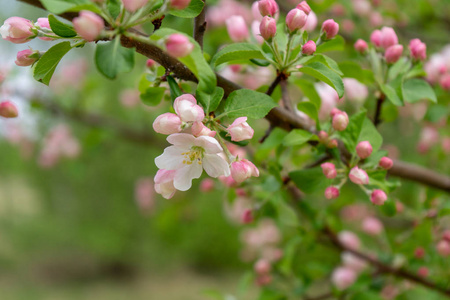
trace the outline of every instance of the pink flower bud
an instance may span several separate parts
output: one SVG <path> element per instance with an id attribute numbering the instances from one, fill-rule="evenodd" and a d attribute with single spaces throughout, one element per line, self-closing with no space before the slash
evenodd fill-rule
<path id="1" fill-rule="evenodd" d="M 218 177 L 221 182 L 227 187 L 234 187 L 238 184 L 237 183 L 233 178 L 231 175 L 227 177 L 222 175 Z"/>
<path id="2" fill-rule="evenodd" d="M 35 37 L 37 35 L 33 31 L 34 27 L 33 23 L 29 20 L 19 17 L 9 17 L 0 28 L 0 33 L 3 39 L 17 44 L 24 43 Z"/>
<path id="3" fill-rule="evenodd" d="M 446 240 L 441 240 L 437 245 L 436 247 L 437 251 L 442 257 L 446 257 L 450 256 L 450 242 Z"/>
<path id="4" fill-rule="evenodd" d="M 355 271 L 349 268 L 345 267 L 337 267 L 333 272 L 331 277 L 331 281 L 335 287 L 339 290 L 344 290 L 352 285 L 356 281 L 357 277 L 357 275 Z"/>
<path id="5" fill-rule="evenodd" d="M 175 111 L 182 121 L 187 122 L 200 122 L 204 119 L 205 115 L 203 110 L 197 103 L 196 99 L 192 95 L 188 94 L 183 94 L 175 99 L 174 103 L 174 107 Z"/>
<path id="6" fill-rule="evenodd" d="M 252 209 L 248 209 L 246 210 L 245 210 L 242 216 L 242 223 L 245 224 L 249 224 L 253 222 L 254 220 L 253 214 L 253 210 Z"/>
<path id="7" fill-rule="evenodd" d="M 332 118 L 337 114 L 339 114 L 343 112 L 337 108 L 333 107 L 330 112 L 331 119 Z"/>
<path id="8" fill-rule="evenodd" d="M 355 50 L 360 53 L 362 54 L 366 52 L 368 49 L 368 43 L 361 39 L 359 39 L 355 42 L 354 46 Z"/>
<path id="9" fill-rule="evenodd" d="M 182 57 L 184 57 L 188 55 L 193 51 L 194 47 L 194 46 L 186 36 L 182 34 L 176 33 L 171 35 L 166 39 L 165 43 L 167 51 L 170 55 L 177 58 Z"/>
<path id="10" fill-rule="evenodd" d="M 159 194 L 161 194 L 164 198 L 168 199 L 172 198 L 176 191 L 175 186 L 174 188 L 173 181 L 175 177 L 177 171 L 173 170 L 168 170 L 160 169 L 156 174 L 154 179 L 155 187 L 154 185 L 155 191 Z"/>
<path id="11" fill-rule="evenodd" d="M 247 26 L 247 25 L 243 17 L 239 15 L 233 15 L 226 20 L 226 27 L 229 35 L 232 41 L 237 42 L 242 42 L 246 40 L 249 36 L 249 32 Z"/>
<path id="12" fill-rule="evenodd" d="M 259 0 L 258 3 L 259 10 L 262 16 L 270 16 L 274 17 L 278 11 L 279 9 L 278 4 L 273 0 Z"/>
<path id="13" fill-rule="evenodd" d="M 191 0 L 170 0 L 170 6 L 176 9 L 180 10 L 184 9 L 190 5 Z"/>
<path id="14" fill-rule="evenodd" d="M 335 139 L 333 139 L 329 141 L 327 145 L 327 147 L 331 149 L 334 148 L 338 147 L 338 141 Z"/>
<path id="15" fill-rule="evenodd" d="M 93 41 L 99 37 L 105 26 L 104 21 L 101 17 L 94 13 L 90 11 L 80 11 L 79 16 L 73 19 L 73 24 L 76 31 L 81 37 L 87 41 Z"/>
<path id="16" fill-rule="evenodd" d="M 373 150 L 372 146 L 371 146 L 370 142 L 366 141 L 361 141 L 363 142 L 359 142 L 356 147 L 356 152 L 358 156 L 362 159 L 364 159 L 370 156 Z"/>
<path id="17" fill-rule="evenodd" d="M 277 27 L 276 29 L 276 23 L 275 19 L 268 16 L 265 16 L 261 22 L 259 29 L 260 31 L 261 36 L 266 40 L 270 41 L 276 34 Z"/>
<path id="18" fill-rule="evenodd" d="M 305 26 L 304 25 L 303 30 L 310 32 L 314 30 L 316 28 L 318 21 L 316 14 L 312 11 L 311 11 L 308 16 L 307 19 Z"/>
<path id="19" fill-rule="evenodd" d="M 48 18 L 38 18 L 36 24 L 38 26 L 42 29 L 51 31 L 51 29 Z M 55 40 L 53 38 L 47 37 L 39 37 L 39 39 L 47 41 Z"/>
<path id="20" fill-rule="evenodd" d="M 181 128 L 182 122 L 180 118 L 176 114 L 170 113 L 165 113 L 163 114 L 158 116 L 155 120 L 153 124 L 153 128 L 155 132 L 168 135 L 181 132 Z"/>
<path id="21" fill-rule="evenodd" d="M 390 158 L 386 157 L 382 157 L 379 162 L 379 166 L 384 169 L 387 170 L 388 170 L 393 167 L 393 162 Z"/>
<path id="22" fill-rule="evenodd" d="M 410 41 L 409 46 L 411 57 L 415 60 L 425 60 L 426 58 L 426 44 L 420 41 L 420 39 L 414 39 Z"/>
<path id="23" fill-rule="evenodd" d="M 208 136 L 213 137 L 216 135 L 216 131 L 212 131 L 201 122 L 194 122 L 191 129 L 193 135 L 197 137 L 202 136 Z"/>
<path id="24" fill-rule="evenodd" d="M 337 173 L 335 166 L 333 163 L 324 163 L 320 165 L 324 174 L 328 179 L 333 179 L 336 177 Z"/>
<path id="25" fill-rule="evenodd" d="M 331 186 L 326 188 L 324 194 L 326 198 L 330 200 L 332 199 L 336 199 L 338 198 L 340 193 L 338 188 Z"/>
<path id="26" fill-rule="evenodd" d="M 136 182 L 135 187 L 135 199 L 139 208 L 142 212 L 146 214 L 151 213 L 155 205 L 154 193 L 155 194 L 153 179 L 149 178 L 141 178 Z"/>
<path id="27" fill-rule="evenodd" d="M 263 44 L 264 43 L 264 39 L 261 35 L 260 26 L 261 26 L 261 22 L 256 20 L 254 20 L 251 25 L 251 31 L 253 36 L 259 44 Z M 259 12 L 258 13 L 259 15 Z"/>
<path id="28" fill-rule="evenodd" d="M 374 189 L 371 195 L 371 202 L 375 205 L 383 205 L 386 200 L 387 200 L 387 196 L 385 192 L 379 189 Z"/>
<path id="29" fill-rule="evenodd" d="M 378 235 L 382 233 L 383 229 L 383 225 L 380 220 L 374 217 L 368 217 L 364 219 L 362 225 L 362 230 L 368 234 L 371 235 Z"/>
<path id="30" fill-rule="evenodd" d="M 398 44 L 398 39 L 396 34 L 393 28 L 389 27 L 383 27 L 381 30 L 381 37 L 380 42 L 382 48 L 387 49 L 390 47 Z"/>
<path id="31" fill-rule="evenodd" d="M 260 2 L 256 1 L 254 2 L 253 3 L 251 9 L 254 20 L 259 22 L 261 21 L 263 16 L 261 14 L 259 10 L 259 3 Z"/>
<path id="32" fill-rule="evenodd" d="M 352 168 L 349 174 L 349 177 L 352 182 L 356 184 L 368 184 L 369 182 L 369 178 L 366 172 L 362 169 L 356 166 L 357 167 Z"/>
<path id="33" fill-rule="evenodd" d="M 441 77 L 440 82 L 441 87 L 445 90 L 448 91 L 450 91 L 450 73 L 448 73 Z"/>
<path id="34" fill-rule="evenodd" d="M 271 270 L 271 265 L 269 261 L 265 259 L 260 259 L 255 263 L 254 268 L 255 272 L 259 275 L 269 274 Z"/>
<path id="35" fill-rule="evenodd" d="M 423 259 L 426 253 L 424 248 L 423 247 L 419 247 L 415 249 L 414 253 L 414 257 L 418 259 Z"/>
<path id="36" fill-rule="evenodd" d="M 143 7 L 148 3 L 148 0 L 122 0 L 124 6 L 126 10 L 130 12 L 134 12 Z"/>
<path id="37" fill-rule="evenodd" d="M 38 59 L 37 54 L 38 56 L 37 52 L 30 49 L 26 49 L 26 50 L 19 51 L 17 54 L 17 58 L 15 62 L 16 65 L 19 66 L 29 66 L 36 62 Z M 34 56 L 35 57 L 30 57 L 30 56 Z"/>
<path id="38" fill-rule="evenodd" d="M 213 179 L 210 178 L 206 178 L 202 180 L 200 184 L 200 191 L 203 192 L 209 192 L 213 190 L 214 189 L 215 183 Z"/>
<path id="39" fill-rule="evenodd" d="M 445 230 L 442 235 L 442 238 L 447 241 L 450 242 L 450 230 Z"/>
<path id="40" fill-rule="evenodd" d="M 257 285 L 261 286 L 265 286 L 269 285 L 272 281 L 273 280 L 271 275 L 267 274 L 266 275 L 258 276 L 256 280 Z"/>
<path id="41" fill-rule="evenodd" d="M 299 9 L 295 8 L 288 12 L 286 19 L 286 24 L 288 28 L 291 33 L 296 31 L 300 29 L 305 26 L 308 17 L 306 13 Z"/>
<path id="42" fill-rule="evenodd" d="M 302 1 L 301 3 L 296 6 L 296 8 L 301 10 L 306 13 L 305 14 L 309 15 L 311 11 L 311 9 L 309 5 L 308 5 L 306 1 Z"/>
<path id="43" fill-rule="evenodd" d="M 381 38 L 382 34 L 380 30 L 374 30 L 371 35 L 370 38 L 371 43 L 375 45 L 376 47 L 380 47 L 381 45 Z"/>
<path id="44" fill-rule="evenodd" d="M 349 120 L 348 116 L 346 112 L 339 112 L 341 113 L 334 114 L 332 121 L 332 125 L 335 130 L 342 131 L 346 129 L 348 125 L 349 121 Z"/>
<path id="45" fill-rule="evenodd" d="M 429 275 L 429 271 L 427 267 L 423 267 L 423 266 L 419 268 L 417 272 L 418 275 L 422 277 L 427 277 Z"/>
<path id="46" fill-rule="evenodd" d="M 318 138 L 320 142 L 325 144 L 326 142 L 327 144 L 328 140 L 329 136 L 328 136 L 327 132 L 324 131 L 320 131 L 318 134 Z"/>
<path id="47" fill-rule="evenodd" d="M 394 63 L 398 61 L 402 55 L 403 51 L 403 46 L 399 44 L 395 45 L 394 45 L 388 48 L 385 53 L 385 58 L 387 63 L 390 64 Z"/>
<path id="48" fill-rule="evenodd" d="M 335 37 L 337 34 L 339 30 L 339 24 L 337 23 L 332 19 L 327 19 L 329 20 L 324 21 L 322 25 L 322 33 L 323 31 L 326 35 L 325 38 L 327 39 L 331 39 Z"/>
<path id="49" fill-rule="evenodd" d="M 238 183 L 240 183 L 244 181 L 252 176 L 255 177 L 259 177 L 259 171 L 254 164 L 246 159 L 241 159 L 243 160 L 233 162 L 231 165 L 231 177 Z"/>
<path id="50" fill-rule="evenodd" d="M 367 265 L 366 261 L 360 258 L 349 252 L 346 251 L 341 253 L 341 258 L 342 264 L 346 267 L 351 269 L 358 273 L 364 270 L 367 266 Z"/>
<path id="51" fill-rule="evenodd" d="M 227 130 L 231 137 L 231 140 L 236 142 L 245 140 L 250 139 L 253 137 L 254 131 L 246 121 L 247 121 L 247 117 L 240 117 L 236 119 L 235 119 L 233 123 L 227 128 Z"/>
<path id="52" fill-rule="evenodd" d="M 360 248 L 361 244 L 359 239 L 357 235 L 350 231 L 345 230 L 340 232 L 339 231 L 338 238 L 339 242 L 346 248 L 354 250 L 358 250 Z"/>
<path id="53" fill-rule="evenodd" d="M 302 46 L 302 53 L 305 55 L 312 55 L 316 50 L 316 45 L 314 41 L 310 40 Z"/>
<path id="54" fill-rule="evenodd" d="M 17 108 L 14 103 L 13 103 L 10 101 L 4 101 L 0 103 L 0 116 L 6 118 L 15 118 L 18 116 L 18 112 Z"/>
<path id="55" fill-rule="evenodd" d="M 155 67 L 156 63 L 153 59 L 148 59 L 146 62 L 146 64 L 147 68 L 151 68 L 150 69 L 154 67 Z"/>

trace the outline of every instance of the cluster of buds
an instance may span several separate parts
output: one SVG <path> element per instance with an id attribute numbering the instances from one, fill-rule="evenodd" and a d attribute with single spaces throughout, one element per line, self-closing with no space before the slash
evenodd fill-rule
<path id="1" fill-rule="evenodd" d="M 450 91 L 450 46 L 448 45 L 438 53 L 433 54 L 425 65 L 424 68 L 427 74 L 427 79 L 430 83 L 435 84 L 439 84 L 445 91 Z"/>
<path id="2" fill-rule="evenodd" d="M 155 190 L 166 198 L 170 198 L 174 195 L 175 190 L 186 191 L 192 186 L 192 180 L 201 176 L 203 169 L 211 177 L 216 178 L 221 176 L 230 177 L 236 183 L 240 183 L 251 177 L 259 177 L 259 172 L 255 165 L 247 159 L 232 155 L 226 146 L 220 135 L 216 135 L 218 129 L 224 130 L 230 136 L 232 141 L 241 141 L 253 138 L 254 130 L 248 125 L 246 116 L 238 118 L 227 128 L 219 126 L 215 121 L 205 117 L 204 109 L 198 104 L 196 98 L 189 94 L 184 94 L 175 99 L 174 104 L 175 113 L 165 113 L 157 117 L 153 124 L 154 131 L 170 136 L 166 139 L 173 145 L 165 150 L 163 154 L 155 159 L 156 164 L 160 169 L 155 178 Z M 212 131 L 208 126 L 213 127 Z"/>

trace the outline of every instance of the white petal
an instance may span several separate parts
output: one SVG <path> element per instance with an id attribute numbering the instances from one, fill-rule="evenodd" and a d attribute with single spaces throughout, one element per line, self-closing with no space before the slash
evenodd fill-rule
<path id="1" fill-rule="evenodd" d="M 195 137 L 192 135 L 184 133 L 174 133 L 176 134 L 172 134 L 167 137 L 167 141 L 172 144 L 183 148 L 188 149 L 195 143 Z"/>
<path id="2" fill-rule="evenodd" d="M 219 153 L 223 151 L 223 150 L 219 143 L 215 138 L 208 136 L 201 136 L 196 139 L 195 144 L 196 145 L 203 148 L 207 154 Z"/>
<path id="3" fill-rule="evenodd" d="M 209 176 L 216 178 L 217 177 L 222 175 L 227 176 L 231 175 L 230 174 L 230 169 L 228 164 L 223 158 L 216 154 L 205 154 L 204 158 L 203 159 L 203 167 Z"/>
<path id="4" fill-rule="evenodd" d="M 171 147 L 167 147 L 164 151 L 163 154 L 155 158 L 155 163 L 158 168 L 168 170 L 176 170 L 182 167 L 183 165 L 184 156 L 180 153 L 182 153 L 186 151 L 185 149 L 174 146 L 169 146 Z"/>
<path id="5" fill-rule="evenodd" d="M 201 165 L 197 163 L 194 162 L 193 164 L 189 165 L 187 165 L 177 171 L 173 184 L 176 189 L 182 191 L 186 191 L 191 188 L 192 184 L 192 180 L 200 177 L 202 173 L 203 170 Z"/>

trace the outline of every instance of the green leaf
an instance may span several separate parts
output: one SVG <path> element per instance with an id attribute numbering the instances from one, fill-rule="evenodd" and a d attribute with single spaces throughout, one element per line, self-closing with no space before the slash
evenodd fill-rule
<path id="1" fill-rule="evenodd" d="M 388 81 L 392 81 L 393 80 L 399 76 L 406 73 L 411 67 L 412 65 L 411 61 L 406 57 L 403 57 L 400 59 L 394 64 L 389 68 L 388 75 Z"/>
<path id="2" fill-rule="evenodd" d="M 235 44 L 232 44 L 225 47 L 215 54 L 211 62 L 212 67 L 216 67 L 221 64 L 232 61 L 240 60 L 261 59 L 265 58 L 260 48 L 254 44 L 246 43 L 239 43 Z"/>
<path id="3" fill-rule="evenodd" d="M 73 27 L 58 20 L 55 16 L 49 14 L 48 18 L 50 26 L 53 32 L 57 35 L 61 37 L 72 38 L 70 37 L 75 37 L 77 34 Z"/>
<path id="4" fill-rule="evenodd" d="M 276 210 L 277 210 L 278 218 L 280 221 L 280 223 L 286 226 L 297 227 L 299 224 L 299 219 L 297 214 L 292 207 L 288 205 L 280 195 L 277 195 L 271 199 L 271 203 L 275 206 Z"/>
<path id="5" fill-rule="evenodd" d="M 384 84 L 381 84 L 380 87 L 382 91 L 390 102 L 393 104 L 397 106 L 403 106 L 404 104 L 402 100 L 399 96 L 396 91 L 392 86 Z"/>
<path id="6" fill-rule="evenodd" d="M 350 61 L 346 61 L 338 64 L 339 68 L 342 72 L 343 73 L 343 77 L 348 78 L 354 78 L 363 83 L 367 84 L 371 84 L 375 81 L 373 73 L 371 70 L 363 69 L 361 67 L 358 63 Z"/>
<path id="7" fill-rule="evenodd" d="M 300 129 L 293 129 L 283 140 L 283 145 L 286 146 L 295 146 L 304 144 L 310 140 L 315 135 L 307 131 Z"/>
<path id="8" fill-rule="evenodd" d="M 120 12 L 121 2 L 120 0 L 108 0 L 107 5 L 108 10 L 112 17 L 115 19 L 119 16 Z"/>
<path id="9" fill-rule="evenodd" d="M 163 97 L 166 90 L 166 88 L 162 87 L 151 87 L 146 89 L 145 93 L 141 93 L 140 97 L 143 103 L 148 106 L 154 106 L 158 105 L 161 101 Z"/>
<path id="10" fill-rule="evenodd" d="M 406 80 L 403 84 L 402 88 L 404 100 L 410 103 L 414 103 L 424 99 L 429 100 L 437 104 L 437 99 L 433 89 L 431 87 L 426 81 L 422 79 L 412 78 L 413 79 Z"/>
<path id="11" fill-rule="evenodd" d="M 308 98 L 316 107 L 318 110 L 321 106 L 321 99 L 314 85 L 311 81 L 303 79 L 295 79 L 294 83 L 299 86 L 304 96 Z"/>
<path id="12" fill-rule="evenodd" d="M 179 17 L 184 18 L 194 18 L 198 16 L 201 12 L 202 11 L 205 4 L 202 0 L 191 0 L 190 4 L 185 9 L 181 10 L 173 10 L 169 11 L 169 14 Z"/>
<path id="13" fill-rule="evenodd" d="M 311 102 L 299 102 L 297 106 L 298 110 L 305 113 L 306 114 L 314 120 L 315 120 L 317 129 L 320 129 L 320 125 L 317 107 Z"/>
<path id="14" fill-rule="evenodd" d="M 321 167 L 315 167 L 317 168 L 306 169 L 294 171 L 289 173 L 291 179 L 302 192 L 309 194 L 323 189 L 329 184 L 327 179 L 323 174 Z"/>
<path id="15" fill-rule="evenodd" d="M 41 0 L 41 2 L 45 8 L 47 10 L 53 13 L 58 14 L 71 11 L 72 12 L 77 12 L 81 10 L 88 10 L 92 11 L 96 13 L 101 13 L 98 7 L 88 0 Z"/>
<path id="16" fill-rule="evenodd" d="M 225 103 L 223 108 L 223 112 L 221 116 L 228 116 L 229 118 L 233 118 L 245 116 L 255 119 L 260 119 L 266 116 L 272 108 L 276 107 L 277 105 L 273 99 L 269 96 L 263 93 L 262 93 L 247 89 L 241 89 L 235 91 L 231 93 Z"/>
<path id="17" fill-rule="evenodd" d="M 388 199 L 384 204 L 380 206 L 380 210 L 381 210 L 383 214 L 390 217 L 395 216 L 397 211 L 396 208 L 395 202 L 391 199 Z"/>
<path id="18" fill-rule="evenodd" d="M 38 61 L 35 66 L 33 75 L 34 79 L 48 85 L 57 66 L 60 61 L 66 53 L 72 49 L 70 42 L 67 41 L 57 44 L 52 47 L 46 52 L 44 54 Z"/>
<path id="19" fill-rule="evenodd" d="M 171 76 L 170 75 L 166 77 L 169 85 L 171 97 L 172 102 L 174 102 L 176 98 L 182 95 L 183 93 L 175 79 Z"/>
<path id="20" fill-rule="evenodd" d="M 350 300 L 383 300 L 383 298 L 377 294 L 373 292 L 367 291 L 363 291 L 365 292 L 359 292 L 352 295 L 349 299 Z"/>
<path id="21" fill-rule="evenodd" d="M 113 41 L 105 43 L 101 43 L 97 44 L 95 55 L 95 62 L 98 70 L 106 77 L 110 79 L 115 79 L 119 73 L 128 72 L 132 70 L 134 66 L 134 50 L 122 47 L 120 42 L 120 38 L 118 35 Z"/>
<path id="22" fill-rule="evenodd" d="M 212 94 L 207 94 L 200 91 L 197 91 L 196 95 L 197 99 L 204 109 L 206 114 L 215 110 L 216 110 L 220 103 L 224 95 L 224 91 L 221 87 L 216 87 L 215 92 L 211 95 Z"/>
<path id="23" fill-rule="evenodd" d="M 326 83 L 336 90 L 340 99 L 344 95 L 344 85 L 342 80 L 340 76 L 335 72 L 322 63 L 318 62 L 314 62 L 299 69 L 299 71 L 303 73 L 311 76 Z"/>
<path id="24" fill-rule="evenodd" d="M 316 52 L 317 53 L 322 53 L 330 51 L 340 51 L 344 50 L 345 42 L 344 38 L 342 36 L 338 35 L 334 38 L 334 39 L 326 41 L 325 41 L 317 47 Z"/>

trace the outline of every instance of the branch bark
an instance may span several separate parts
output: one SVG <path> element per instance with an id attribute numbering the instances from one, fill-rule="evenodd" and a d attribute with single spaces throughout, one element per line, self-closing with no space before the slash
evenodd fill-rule
<path id="1" fill-rule="evenodd" d="M 203 49 L 203 42 L 204 34 L 206 30 L 207 22 L 205 21 L 206 17 L 206 9 L 207 9 L 206 5 L 205 0 L 202 0 L 205 4 L 202 11 L 194 20 L 194 29 L 193 36 L 202 49 Z"/>

